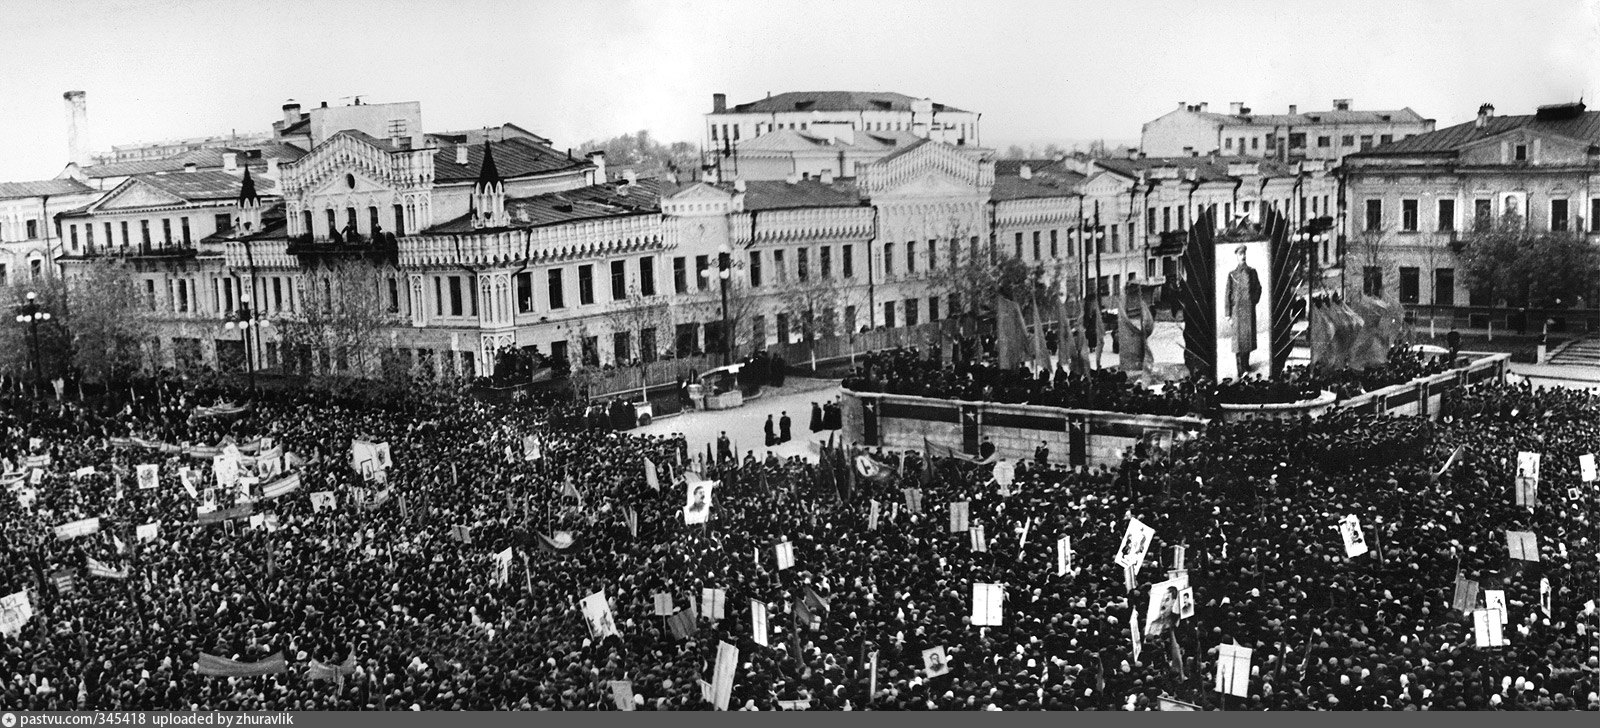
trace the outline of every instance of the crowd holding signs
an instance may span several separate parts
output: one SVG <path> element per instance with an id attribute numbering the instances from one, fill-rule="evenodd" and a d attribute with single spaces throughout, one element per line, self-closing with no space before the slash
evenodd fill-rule
<path id="1" fill-rule="evenodd" d="M 1131 477 L 1029 461 L 998 465 L 932 454 L 852 451 L 819 464 L 773 458 L 712 463 L 688 453 L 681 438 L 641 438 L 574 427 L 570 411 L 450 400 L 420 407 L 379 408 L 280 393 L 198 417 L 182 389 L 167 385 L 135 401 L 96 408 L 8 400 L 0 411 L 7 497 L 0 501 L 0 705 L 20 710 L 75 709 L 1009 709 L 1422 709 L 1598 707 L 1594 453 L 1600 450 L 1600 402 L 1583 393 L 1485 385 L 1447 401 L 1439 421 L 1333 414 L 1314 422 L 1219 423 Z"/>

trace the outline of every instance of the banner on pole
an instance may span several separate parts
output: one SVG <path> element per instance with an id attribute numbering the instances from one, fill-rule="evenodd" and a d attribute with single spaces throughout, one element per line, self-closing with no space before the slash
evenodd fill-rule
<path id="1" fill-rule="evenodd" d="M 604 591 L 594 593 L 584 598 L 581 603 L 583 613 L 589 626 L 591 635 L 595 640 L 600 640 L 610 636 L 620 636 L 613 617 L 610 606 L 606 599 Z"/>
<path id="2" fill-rule="evenodd" d="M 751 599 L 752 631 L 753 640 L 759 645 L 765 647 L 769 646 L 769 638 L 770 630 L 768 622 L 768 609 L 765 603 L 756 599 Z"/>
<path id="3" fill-rule="evenodd" d="M 939 646 L 923 650 L 922 657 L 927 678 L 938 677 L 947 674 L 949 670 L 948 660 L 945 646 Z"/>
<path id="4" fill-rule="evenodd" d="M 1364 535 L 1357 514 L 1348 514 L 1340 522 L 1338 529 L 1342 537 L 1347 559 L 1367 553 L 1369 549 L 1365 542 Z"/>
<path id="5" fill-rule="evenodd" d="M 137 467 L 137 480 L 139 489 L 154 489 L 158 487 L 159 481 L 159 464 L 139 464 Z"/>
<path id="6" fill-rule="evenodd" d="M 1116 564 L 1125 568 L 1132 568 L 1136 571 L 1142 563 L 1149 547 L 1154 533 L 1153 529 L 1146 525 L 1136 518 L 1131 517 L 1114 561 Z"/>
<path id="7" fill-rule="evenodd" d="M 1237 697 L 1248 697 L 1250 669 L 1253 649 L 1235 645 L 1219 645 L 1214 690 L 1219 692 Z"/>
<path id="8" fill-rule="evenodd" d="M 975 626 L 999 626 L 1003 624 L 1003 604 L 1005 592 L 1004 585 L 989 583 L 974 583 L 973 590 L 971 624 Z"/>
<path id="9" fill-rule="evenodd" d="M 1513 531 L 1507 530 L 1505 534 L 1508 550 L 1511 558 L 1515 560 L 1537 562 L 1541 561 L 1537 541 L 1537 535 L 1531 531 Z"/>
<path id="10" fill-rule="evenodd" d="M 58 540 L 68 540 L 97 533 L 101 530 L 100 517 L 95 517 L 71 522 L 55 527 L 54 531 Z"/>
<path id="11" fill-rule="evenodd" d="M 1072 561 L 1073 555 L 1070 536 L 1064 535 L 1058 539 L 1056 548 L 1057 564 L 1057 576 L 1065 576 L 1072 568 Z"/>
<path id="12" fill-rule="evenodd" d="M 795 562 L 793 544 L 786 540 L 776 545 L 775 548 L 778 567 L 779 572 L 785 570 L 794 566 Z"/>

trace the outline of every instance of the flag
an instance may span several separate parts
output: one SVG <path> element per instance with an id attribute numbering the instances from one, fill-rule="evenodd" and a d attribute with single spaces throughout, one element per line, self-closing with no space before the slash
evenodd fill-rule
<path id="1" fill-rule="evenodd" d="M 279 652 L 254 663 L 245 663 L 222 657 L 204 653 L 200 654 L 195 669 L 198 674 L 205 675 L 233 677 L 254 676 L 282 673 L 287 671 L 287 665 L 282 652 Z"/>
<path id="2" fill-rule="evenodd" d="M 733 645 L 724 641 L 720 641 L 713 676 L 713 683 L 712 701 L 717 710 L 727 711 L 733 683 L 734 674 L 738 661 L 739 650 Z"/>
<path id="3" fill-rule="evenodd" d="M 1139 617 L 1136 609 L 1130 610 L 1129 621 L 1133 660 L 1136 664 L 1140 657 L 1142 650 L 1142 637 L 1140 632 Z"/>
<path id="4" fill-rule="evenodd" d="M 880 503 L 875 499 L 870 501 L 869 512 L 869 530 L 874 531 L 878 529 L 880 514 Z"/>
<path id="5" fill-rule="evenodd" d="M 916 488 L 905 488 L 903 491 L 907 512 L 913 514 L 920 514 L 922 511 L 922 492 Z"/>
<path id="6" fill-rule="evenodd" d="M 1235 645 L 1219 645 L 1214 687 L 1214 691 L 1241 697 L 1248 697 L 1249 691 L 1250 666 L 1253 653 L 1253 649 Z"/>
<path id="7" fill-rule="evenodd" d="M 1025 547 L 1028 536 L 1031 530 L 1032 519 L 1031 515 L 1025 523 L 1019 538 L 1018 552 L 1016 559 L 1019 563 L 1025 551 Z"/>
<path id="8" fill-rule="evenodd" d="M 608 682 L 615 707 L 620 711 L 634 711 L 636 707 L 633 689 L 631 680 L 612 680 Z"/>
<path id="9" fill-rule="evenodd" d="M 967 500 L 949 503 L 949 524 L 948 531 L 951 533 L 957 533 L 969 530 L 969 509 Z"/>
<path id="10" fill-rule="evenodd" d="M 894 476 L 888 466 L 865 452 L 855 457 L 855 467 L 856 475 L 873 482 L 886 482 L 892 480 Z"/>
<path id="11" fill-rule="evenodd" d="M 996 342 L 997 341 L 998 367 L 1008 370 L 1015 369 L 1026 361 L 1034 358 L 1026 333 L 1022 312 L 1019 303 L 999 295 L 994 303 L 998 318 Z"/>
<path id="12" fill-rule="evenodd" d="M 724 618 L 724 612 L 726 596 L 726 589 L 707 587 L 702 589 L 701 602 L 701 613 L 707 618 L 714 622 Z"/>
<path id="13" fill-rule="evenodd" d="M 343 663 L 335 664 L 326 664 L 314 659 L 310 661 L 306 676 L 307 680 L 340 680 L 354 673 L 356 662 L 353 652 Z"/>
<path id="14" fill-rule="evenodd" d="M 267 484 L 262 488 L 262 500 L 268 500 L 288 495 L 298 490 L 301 485 L 301 477 L 298 473 L 294 473 Z"/>
<path id="15" fill-rule="evenodd" d="M 1435 477 L 1441 476 L 1451 468 L 1463 452 L 1464 446 L 1459 444 L 1452 452 L 1440 469 L 1435 475 Z"/>
<path id="16" fill-rule="evenodd" d="M 1036 296 L 1032 299 L 1033 323 L 1030 342 L 1030 364 L 1036 371 L 1050 371 L 1049 353 L 1044 336 L 1044 318 Z"/>
<path id="17" fill-rule="evenodd" d="M 812 629 L 819 620 L 819 617 L 813 610 L 807 600 L 802 598 L 794 601 L 791 606 L 795 629 Z"/>
<path id="18" fill-rule="evenodd" d="M 656 465 L 650 458 L 644 458 L 644 473 L 647 485 L 653 489 L 659 491 L 660 487 L 659 476 Z"/>
<path id="19" fill-rule="evenodd" d="M 752 633 L 753 639 L 758 645 L 765 647 L 769 646 L 769 637 L 770 631 L 768 623 L 768 612 L 767 605 L 760 600 L 752 599 L 751 604 Z"/>
<path id="20" fill-rule="evenodd" d="M 975 626 L 999 626 L 1003 624 L 1003 604 L 1005 589 L 1003 585 L 999 584 L 974 583 L 973 590 L 971 624 Z"/>
<path id="21" fill-rule="evenodd" d="M 805 586 L 803 600 L 808 608 L 814 613 L 821 614 L 825 614 L 831 610 L 830 602 L 819 595 L 809 586 Z"/>
<path id="22" fill-rule="evenodd" d="M 1503 632 L 1504 617 L 1502 613 L 1494 609 L 1485 608 L 1473 611 L 1475 643 L 1477 647 L 1482 648 L 1502 647 L 1507 644 Z"/>
<path id="23" fill-rule="evenodd" d="M 1535 533 L 1530 531 L 1513 531 L 1507 530 L 1505 534 L 1508 550 L 1511 558 L 1515 560 L 1537 562 L 1541 560 L 1537 542 L 1537 537 Z"/>
<path id="24" fill-rule="evenodd" d="M 630 535 L 636 539 L 638 536 L 638 515 L 636 510 L 630 506 L 624 506 L 624 515 L 625 521 L 630 531 Z"/>
<path id="25" fill-rule="evenodd" d="M 687 639 L 697 631 L 697 623 L 693 614 L 687 610 L 682 610 L 667 619 L 668 626 L 675 641 L 682 641 Z"/>
<path id="26" fill-rule="evenodd" d="M 787 540 L 776 544 L 775 549 L 776 558 L 779 572 L 785 570 L 794 566 L 795 561 L 794 556 L 793 544 Z"/>
<path id="27" fill-rule="evenodd" d="M 1466 579 L 1458 572 L 1455 579 L 1455 585 L 1451 608 L 1465 615 L 1473 611 L 1477 605 L 1479 593 L 1479 586 L 1478 582 Z"/>

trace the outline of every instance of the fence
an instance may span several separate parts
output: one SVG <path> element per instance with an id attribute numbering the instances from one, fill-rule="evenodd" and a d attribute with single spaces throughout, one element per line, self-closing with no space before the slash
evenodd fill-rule
<path id="1" fill-rule="evenodd" d="M 701 355 L 659 360 L 648 365 L 646 373 L 636 366 L 614 369 L 603 373 L 589 384 L 589 391 L 596 396 L 642 390 L 647 385 L 651 387 L 675 383 L 680 380 L 722 365 L 721 355 Z"/>
<path id="2" fill-rule="evenodd" d="M 1418 329 L 1432 326 L 1437 332 L 1446 332 L 1452 329 L 1493 330 L 1497 333 L 1518 333 L 1536 335 L 1542 332 L 1545 320 L 1551 322 L 1550 329 L 1552 333 L 1581 335 L 1600 331 L 1600 310 L 1592 308 L 1528 309 L 1480 306 L 1457 306 L 1418 304 L 1405 304 L 1406 321 Z"/>
<path id="3" fill-rule="evenodd" d="M 806 367 L 814 356 L 818 362 L 845 359 L 854 354 L 904 347 L 927 347 L 937 342 L 953 340 L 955 336 L 954 322 L 931 322 L 908 327 L 878 329 L 847 336 L 820 337 L 808 342 L 802 340 L 786 344 L 780 343 L 766 345 L 767 353 L 782 357 L 791 367 Z"/>

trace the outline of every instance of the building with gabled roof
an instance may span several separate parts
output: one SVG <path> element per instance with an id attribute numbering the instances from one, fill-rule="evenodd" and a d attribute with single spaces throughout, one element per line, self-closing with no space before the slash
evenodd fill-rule
<path id="1" fill-rule="evenodd" d="M 1302 112 L 1293 104 L 1286 114 L 1258 114 L 1241 102 L 1232 102 L 1227 113 L 1209 111 L 1209 103 L 1189 104 L 1180 101 L 1175 109 L 1143 125 L 1140 151 L 1152 157 L 1168 157 L 1217 154 L 1224 156 L 1243 156 L 1288 161 L 1312 159 L 1336 162 L 1345 155 L 1434 130 L 1434 120 L 1425 118 L 1408 107 L 1392 110 L 1354 110 L 1351 99 L 1335 99 L 1332 109 Z"/>
<path id="2" fill-rule="evenodd" d="M 65 244 L 53 220 L 57 214 L 84 206 L 98 197 L 101 192 L 75 179 L 53 179 L 0 184 L 0 286 L 54 276 L 57 272 L 51 261 Z"/>

